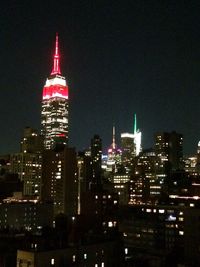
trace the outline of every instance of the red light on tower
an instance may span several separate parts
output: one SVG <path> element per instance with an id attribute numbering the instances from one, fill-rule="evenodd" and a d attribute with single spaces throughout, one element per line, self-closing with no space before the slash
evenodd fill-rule
<path id="1" fill-rule="evenodd" d="M 60 58 L 58 46 L 58 34 L 56 34 L 56 43 L 55 48 L 54 61 L 53 68 L 51 74 L 52 75 L 57 74 L 61 74 L 60 67 Z"/>
<path id="2" fill-rule="evenodd" d="M 53 68 L 51 73 L 52 79 L 50 76 L 50 79 L 47 79 L 46 83 L 43 89 L 43 100 L 45 100 L 50 99 L 55 97 L 59 97 L 63 98 L 68 99 L 68 87 L 66 83 L 66 80 L 61 76 L 60 65 L 60 59 L 58 41 L 58 34 L 56 34 L 56 38 L 55 51 L 53 61 Z"/>

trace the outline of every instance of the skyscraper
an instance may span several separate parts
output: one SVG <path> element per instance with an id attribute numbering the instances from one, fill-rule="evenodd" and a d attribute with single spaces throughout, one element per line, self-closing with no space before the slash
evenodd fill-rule
<path id="1" fill-rule="evenodd" d="M 138 156 L 141 151 L 141 138 L 142 134 L 138 128 L 137 130 L 137 123 L 136 114 L 134 114 L 134 137 L 135 151 L 135 155 Z"/>
<path id="2" fill-rule="evenodd" d="M 112 143 L 109 148 L 108 151 L 107 169 L 107 171 L 112 172 L 117 172 L 117 165 L 120 165 L 121 163 L 121 156 L 122 152 L 121 149 L 117 148 L 117 146 L 115 140 L 115 126 L 113 126 L 112 137 Z"/>
<path id="3" fill-rule="evenodd" d="M 34 195 L 40 196 L 41 192 L 41 168 L 42 156 L 43 138 L 37 132 L 37 131 L 30 127 L 26 127 L 24 130 L 23 137 L 20 144 L 21 148 L 19 153 L 15 153 L 10 155 L 10 164 L 11 172 L 17 173 L 20 180 L 23 181 L 23 194 L 27 196 Z"/>
<path id="4" fill-rule="evenodd" d="M 60 65 L 60 57 L 58 43 L 58 35 L 56 35 L 56 39 L 55 50 L 53 61 L 53 68 L 49 78 L 47 78 L 45 85 L 43 89 L 41 119 L 42 130 L 41 132 L 44 138 L 44 149 L 52 149 L 62 147 L 67 144 L 68 140 L 68 86 L 65 77 L 61 76 Z"/>
<path id="5" fill-rule="evenodd" d="M 156 133 L 155 136 L 155 150 L 156 156 L 159 162 L 158 166 L 159 172 L 163 173 L 170 173 L 168 172 L 179 170 L 183 168 L 183 138 L 182 134 L 177 133 L 173 131 L 172 133 L 164 132 Z"/>
<path id="6" fill-rule="evenodd" d="M 41 193 L 42 201 L 47 202 L 51 201 L 54 205 L 54 215 L 61 213 L 68 214 L 73 214 L 77 212 L 77 198 L 78 194 L 77 192 L 78 188 L 77 175 L 77 163 L 76 152 L 74 148 L 64 147 L 63 151 L 46 150 L 43 152 L 42 165 L 42 182 Z"/>
<path id="7" fill-rule="evenodd" d="M 130 171 L 130 167 L 132 164 L 133 159 L 135 156 L 135 146 L 134 139 L 135 135 L 131 133 L 123 133 L 121 134 L 121 138 L 122 156 L 122 161 L 124 166 Z"/>
<path id="8" fill-rule="evenodd" d="M 134 114 L 134 122 L 133 133 L 122 133 L 121 136 L 122 155 L 122 160 L 123 164 L 126 169 L 127 172 L 130 172 L 131 166 L 133 165 L 133 161 L 136 156 L 139 156 L 139 154 L 142 150 L 141 147 L 141 138 L 142 134 L 140 130 L 138 129 L 137 128 L 137 123 L 136 114 Z"/>
<path id="9" fill-rule="evenodd" d="M 99 135 L 94 135 L 94 136 L 91 140 L 91 152 L 92 170 L 92 179 L 91 183 L 96 186 L 100 186 L 101 184 L 101 165 L 102 147 L 102 141 Z"/>

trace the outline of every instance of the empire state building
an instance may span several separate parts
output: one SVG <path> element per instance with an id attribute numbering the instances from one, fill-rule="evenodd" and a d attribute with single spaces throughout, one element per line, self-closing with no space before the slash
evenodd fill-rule
<path id="1" fill-rule="evenodd" d="M 44 138 L 44 149 L 50 149 L 61 148 L 66 145 L 67 145 L 68 141 L 68 86 L 65 77 L 61 76 L 60 65 L 60 58 L 58 40 L 58 35 L 56 35 L 55 51 L 53 59 L 53 66 L 52 71 L 50 75 L 47 79 L 43 89 L 42 99 L 41 122 L 42 127 L 41 132 Z"/>

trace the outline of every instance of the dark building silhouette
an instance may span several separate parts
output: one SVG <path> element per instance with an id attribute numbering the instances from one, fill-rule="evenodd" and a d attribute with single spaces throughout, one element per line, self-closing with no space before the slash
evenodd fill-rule
<path id="1" fill-rule="evenodd" d="M 130 182 L 130 204 L 138 204 L 154 202 L 157 200 L 161 192 L 161 186 L 159 183 L 159 179 L 157 179 L 156 172 L 155 173 L 156 163 L 156 158 L 154 150 L 150 149 L 146 150 L 143 150 L 138 157 L 136 157 L 133 163 L 132 172 Z"/>
<path id="2" fill-rule="evenodd" d="M 169 173 L 173 171 L 178 170 L 183 168 L 183 138 L 182 134 L 177 133 L 174 131 L 170 133 L 164 132 L 156 133 L 155 136 L 155 151 L 158 161 L 158 171 L 166 173 Z"/>
<path id="3" fill-rule="evenodd" d="M 20 152 L 25 153 L 41 153 L 43 148 L 43 138 L 39 133 L 38 135 L 38 131 L 30 127 L 25 127 L 24 130 L 23 137 L 20 144 Z"/>
<path id="4" fill-rule="evenodd" d="M 42 170 L 42 189 L 41 187 L 42 195 L 42 201 L 53 201 L 54 205 L 54 214 L 62 213 L 69 214 L 73 214 L 77 212 L 77 192 L 78 188 L 77 173 L 77 163 L 76 152 L 74 148 L 65 147 L 63 151 L 47 150 L 43 151 Z"/>
<path id="5" fill-rule="evenodd" d="M 91 155 L 92 171 L 92 175 L 91 186 L 95 186 L 97 187 L 101 186 L 101 177 L 102 173 L 101 170 L 101 166 L 102 160 L 101 162 L 102 152 L 102 141 L 99 135 L 94 135 L 94 136 L 91 140 Z"/>
<path id="6" fill-rule="evenodd" d="M 42 156 L 43 144 L 43 140 L 42 136 L 38 134 L 36 130 L 30 127 L 26 127 L 24 130 L 23 136 L 21 140 L 20 147 L 20 153 L 15 153 L 10 155 L 10 169 L 12 173 L 16 173 L 21 181 L 23 182 L 23 194 L 29 196 L 41 196 L 41 166 Z"/>
<path id="7" fill-rule="evenodd" d="M 19 180 L 18 175 L 16 174 L 10 173 L 8 173 L 3 176 L 0 177 L 0 201 L 1 201 L 5 198 L 12 196 L 14 192 L 22 192 L 23 190 L 23 182 Z"/>

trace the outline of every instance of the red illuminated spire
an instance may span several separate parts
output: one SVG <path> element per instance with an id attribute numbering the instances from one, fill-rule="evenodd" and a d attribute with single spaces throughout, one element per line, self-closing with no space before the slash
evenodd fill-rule
<path id="1" fill-rule="evenodd" d="M 58 35 L 56 32 L 56 40 L 55 51 L 53 64 L 53 68 L 51 74 L 52 75 L 57 74 L 61 74 L 60 67 L 60 57 L 58 47 Z"/>

